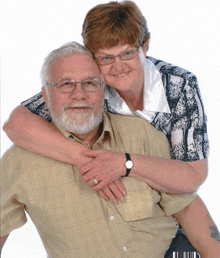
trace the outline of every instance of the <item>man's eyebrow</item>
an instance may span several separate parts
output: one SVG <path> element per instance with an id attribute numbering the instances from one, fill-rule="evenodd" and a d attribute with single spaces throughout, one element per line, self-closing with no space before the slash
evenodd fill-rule
<path id="1" fill-rule="evenodd" d="M 91 75 L 83 77 L 82 81 L 83 80 L 92 79 L 99 79 L 99 76 L 95 75 Z M 75 79 L 70 77 L 64 77 L 59 80 L 59 81 L 68 80 L 74 80 L 75 82 Z"/>
<path id="2" fill-rule="evenodd" d="M 72 80 L 72 78 L 68 77 L 64 77 L 59 80 Z"/>
<path id="3" fill-rule="evenodd" d="M 99 79 L 98 76 L 94 75 L 90 75 L 92 76 L 84 76 L 86 77 L 82 80 L 91 79 Z"/>

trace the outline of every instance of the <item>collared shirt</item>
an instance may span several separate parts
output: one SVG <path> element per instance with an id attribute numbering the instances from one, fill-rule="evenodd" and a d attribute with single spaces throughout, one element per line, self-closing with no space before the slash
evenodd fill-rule
<path id="1" fill-rule="evenodd" d="M 196 76 L 189 71 L 165 62 L 151 57 L 147 57 L 145 68 L 144 99 L 144 109 L 131 112 L 127 105 L 114 89 L 107 87 L 106 96 L 104 107 L 106 111 L 114 113 L 126 114 L 138 116 L 146 120 L 165 134 L 170 144 L 172 158 L 184 161 L 194 161 L 203 159 L 208 157 L 209 151 L 209 144 L 207 132 L 207 121 L 199 88 Z M 41 91 L 40 93 L 22 103 L 33 113 L 42 116 L 51 122 L 51 118 L 50 113 L 45 104 Z"/>
<path id="2" fill-rule="evenodd" d="M 78 257 L 82 258 L 95 257 L 105 258 L 140 257 L 148 257 L 161 258 L 168 248 L 172 239 L 175 235 L 177 226 L 171 215 L 185 207 L 195 199 L 195 194 L 174 195 L 158 192 L 139 179 L 127 177 L 121 179 L 127 191 L 126 202 L 115 204 L 105 200 L 83 182 L 77 172 L 77 168 L 33 153 L 14 145 L 2 158 L 1 201 L 1 235 L 5 235 L 23 225 L 26 221 L 25 211 L 28 212 L 40 235 L 47 252 L 54 258 L 63 258 Z M 132 117 L 108 114 L 104 114 L 103 132 L 92 148 L 97 149 L 110 149 L 115 151 L 130 152 L 166 158 L 170 158 L 169 145 L 165 136 L 144 120 Z M 62 131 L 67 139 L 73 140 L 73 135 Z"/>
<path id="3" fill-rule="evenodd" d="M 163 85 L 160 74 L 156 67 L 150 60 L 146 59 L 145 62 L 145 71 L 144 76 L 145 74 L 143 93 L 143 110 L 131 111 L 125 101 L 120 96 L 116 90 L 112 87 L 106 86 L 105 91 L 105 98 L 108 102 L 109 112 L 116 113 L 124 115 L 131 115 L 138 116 L 146 120 L 151 123 L 154 117 L 156 112 L 166 113 L 170 114 L 170 110 L 165 93 Z"/>

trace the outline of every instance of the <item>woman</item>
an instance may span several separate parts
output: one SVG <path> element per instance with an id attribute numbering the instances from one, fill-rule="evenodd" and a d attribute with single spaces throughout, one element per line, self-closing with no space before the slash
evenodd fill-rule
<path id="1" fill-rule="evenodd" d="M 97 6 L 89 11 L 85 19 L 82 33 L 85 45 L 94 55 L 104 76 L 106 84 L 112 87 L 107 87 L 105 107 L 107 111 L 130 115 L 137 115 L 147 120 L 160 130 L 164 132 L 170 142 L 173 160 L 160 164 L 159 160 L 151 161 L 149 156 L 149 170 L 146 176 L 161 189 L 174 193 L 190 192 L 196 190 L 200 186 L 207 176 L 207 164 L 208 142 L 206 132 L 205 116 L 195 76 L 184 70 L 161 61 L 148 57 L 143 65 L 149 42 L 149 33 L 145 19 L 136 5 L 130 1 L 125 1 L 120 4 L 116 2 Z M 20 106 L 12 113 L 8 122 L 4 125 L 4 129 L 11 140 L 23 147 L 47 156 L 66 162 L 74 164 L 80 167 L 89 160 L 91 155 L 82 155 L 83 148 L 78 144 L 65 141 L 52 124 L 46 122 L 42 117 L 32 115 L 28 108 L 34 113 L 38 113 L 49 120 L 49 115 L 40 94 L 23 103 L 27 108 Z M 95 160 L 99 161 L 99 156 L 106 156 L 105 151 L 101 151 Z M 151 170 L 157 165 L 156 175 Z M 103 178 L 98 187 L 104 186 Z M 162 177 L 165 172 L 165 167 L 167 171 L 166 178 Z M 20 124 L 28 124 L 28 127 L 21 127 Z M 160 74 L 157 69 L 160 69 Z"/>
<path id="2" fill-rule="evenodd" d="M 136 5 L 128 0 L 120 3 L 116 2 L 96 6 L 89 11 L 84 21 L 82 34 L 85 46 L 93 53 L 107 84 L 105 96 L 105 109 L 110 112 L 115 112 L 124 115 L 135 115 L 147 120 L 154 126 L 165 133 L 170 143 L 173 160 L 164 160 L 146 156 L 149 166 L 143 169 L 138 176 L 146 181 L 154 188 L 171 193 L 181 193 L 195 191 L 204 181 L 207 175 L 208 140 L 206 130 L 206 121 L 196 78 L 193 74 L 182 69 L 149 57 L 145 59 L 149 43 L 150 36 L 145 19 Z M 125 190 L 120 183 L 119 178 L 125 174 L 125 167 L 121 168 L 115 166 L 117 158 L 122 157 L 116 153 L 104 150 L 87 150 L 79 144 L 67 141 L 51 123 L 47 122 L 44 118 L 51 119 L 40 93 L 13 111 L 8 122 L 4 125 L 4 129 L 11 140 L 23 147 L 43 155 L 78 166 L 85 182 L 89 181 L 94 175 L 98 175 L 99 184 L 91 186 L 106 198 L 113 200 L 117 197 L 123 200 Z M 29 110 L 42 116 L 33 115 Z M 28 127 L 20 127 L 25 123 Z M 135 173 L 132 168 L 130 173 Z"/>

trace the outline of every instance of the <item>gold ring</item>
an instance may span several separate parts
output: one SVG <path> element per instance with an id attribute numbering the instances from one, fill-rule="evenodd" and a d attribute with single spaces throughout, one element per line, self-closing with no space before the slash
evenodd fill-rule
<path id="1" fill-rule="evenodd" d="M 97 185 L 99 183 L 97 179 L 95 178 L 94 177 L 93 182 Z"/>

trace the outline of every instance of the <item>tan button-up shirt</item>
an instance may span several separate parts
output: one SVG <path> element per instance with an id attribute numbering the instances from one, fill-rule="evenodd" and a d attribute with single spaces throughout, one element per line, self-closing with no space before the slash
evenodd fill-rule
<path id="1" fill-rule="evenodd" d="M 28 212 L 39 233 L 47 252 L 54 258 L 88 258 L 92 257 L 105 258 L 139 257 L 158 258 L 163 256 L 176 232 L 177 226 L 171 215 L 185 207 L 194 200 L 195 194 L 175 195 L 158 192 L 139 179 L 126 177 L 121 179 L 127 191 L 126 202 L 115 204 L 105 200 L 83 182 L 77 172 L 77 168 L 30 152 L 19 147 L 15 146 L 6 152 L 2 160 L 1 197 L 1 236 L 5 235 L 25 224 L 26 220 L 25 212 Z M 93 149 L 107 149 L 115 151 L 135 153 L 170 158 L 169 145 L 165 136 L 148 123 L 140 118 L 117 115 L 104 114 L 103 132 L 97 142 L 93 145 Z M 64 132 L 65 137 L 73 140 L 71 134 Z"/>

